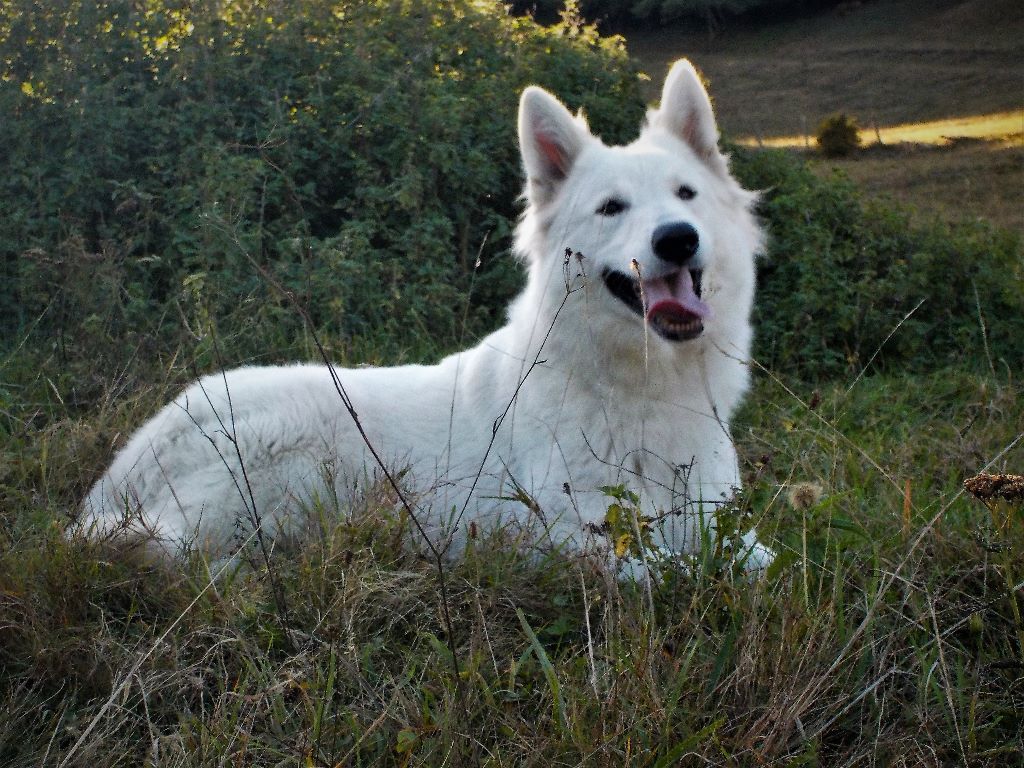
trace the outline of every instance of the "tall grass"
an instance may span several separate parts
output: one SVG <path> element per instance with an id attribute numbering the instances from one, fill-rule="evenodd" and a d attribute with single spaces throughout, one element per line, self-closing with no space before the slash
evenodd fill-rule
<path id="1" fill-rule="evenodd" d="M 1024 523 L 1018 506 L 997 525 L 987 509 L 961 492 L 963 478 L 981 469 L 1004 470 L 1022 465 L 1022 391 L 1015 379 L 947 372 L 925 376 L 872 377 L 800 392 L 764 376 L 736 431 L 745 461 L 747 489 L 738 503 L 782 554 L 765 579 L 748 584 L 710 557 L 696 570 L 663 563 L 647 599 L 645 586 L 614 578 L 594 563 L 562 553 L 523 552 L 501 532 L 480 536 L 446 571 L 450 634 L 432 558 L 408 545 L 408 524 L 390 487 L 370 489 L 358 508 L 311 507 L 305 531 L 274 554 L 273 567 L 291 614 L 282 623 L 265 563 L 240 564 L 214 575 L 198 555 L 172 565 L 151 563 L 95 542 L 63 538 L 59 520 L 73 508 L 82 464 L 103 465 L 94 435 L 70 413 L 25 450 L 7 445 L 0 517 L 0 707 L 0 761 L 5 765 L 462 765 L 1003 764 L 1022 747 L 1021 651 L 1006 568 L 1024 557 Z M 123 428 L 122 414 L 91 420 L 102 432 Z"/>

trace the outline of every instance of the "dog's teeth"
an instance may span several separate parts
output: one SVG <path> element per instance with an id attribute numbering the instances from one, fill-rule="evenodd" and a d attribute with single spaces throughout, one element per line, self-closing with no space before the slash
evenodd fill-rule
<path id="1" fill-rule="evenodd" d="M 685 320 L 681 320 L 670 319 L 666 317 L 657 317 L 651 323 L 660 331 L 669 334 L 689 334 L 698 331 L 700 324 L 700 320 L 696 318 L 692 318 Z"/>

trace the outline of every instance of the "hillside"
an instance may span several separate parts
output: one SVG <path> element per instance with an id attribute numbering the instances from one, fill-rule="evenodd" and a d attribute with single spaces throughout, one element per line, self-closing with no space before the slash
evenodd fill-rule
<path id="1" fill-rule="evenodd" d="M 753 27 L 736 24 L 711 40 L 703 29 L 667 29 L 629 34 L 629 48 L 656 82 L 667 62 L 682 55 L 692 57 L 710 81 L 722 127 L 732 137 L 798 134 L 827 114 L 841 110 L 852 112 L 867 124 L 887 125 L 1007 111 L 1024 107 L 1024 12 L 1015 0 L 868 0 L 841 14 L 835 11 Z"/>
<path id="2" fill-rule="evenodd" d="M 736 22 L 711 40 L 703 29 L 674 28 L 628 34 L 629 48 L 655 82 L 668 62 L 680 56 L 692 57 L 709 80 L 723 132 L 735 140 L 813 148 L 815 127 L 823 117 L 840 110 L 855 115 L 863 127 L 866 147 L 880 138 L 886 146 L 850 159 L 815 162 L 816 171 L 826 176 L 838 167 L 873 196 L 887 195 L 916 210 L 917 220 L 979 218 L 1024 233 L 1024 13 L 1014 0 L 869 0 L 812 16 L 753 25 Z M 963 135 L 975 140 L 937 147 L 932 145 Z"/>

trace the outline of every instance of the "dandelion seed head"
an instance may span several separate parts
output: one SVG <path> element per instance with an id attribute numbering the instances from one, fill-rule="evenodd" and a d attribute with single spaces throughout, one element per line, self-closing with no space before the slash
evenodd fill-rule
<path id="1" fill-rule="evenodd" d="M 809 482 L 799 482 L 791 485 L 788 492 L 788 501 L 793 508 L 799 511 L 805 511 L 818 503 L 823 495 L 823 489 L 817 483 Z"/>

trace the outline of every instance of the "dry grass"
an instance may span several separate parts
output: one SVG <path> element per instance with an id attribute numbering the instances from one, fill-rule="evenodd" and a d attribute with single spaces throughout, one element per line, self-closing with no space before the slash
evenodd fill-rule
<path id="1" fill-rule="evenodd" d="M 891 197 L 912 210 L 919 223 L 935 217 L 948 221 L 967 219 L 983 220 L 1024 234 L 1024 146 L 1000 141 L 968 141 L 956 141 L 946 148 L 912 144 L 870 148 L 844 159 L 826 159 L 810 154 L 811 166 L 819 175 L 828 175 L 838 168 L 870 195 Z"/>

